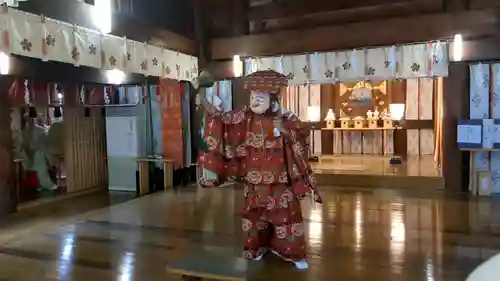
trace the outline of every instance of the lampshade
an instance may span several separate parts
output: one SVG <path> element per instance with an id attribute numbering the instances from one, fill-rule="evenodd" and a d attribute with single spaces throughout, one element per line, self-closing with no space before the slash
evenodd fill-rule
<path id="1" fill-rule="evenodd" d="M 335 121 L 335 115 L 333 111 L 333 109 L 329 109 L 325 118 L 324 121 Z"/>
<path id="2" fill-rule="evenodd" d="M 312 122 L 318 122 L 321 120 L 320 111 L 320 107 L 318 106 L 309 106 L 308 109 L 308 113 L 307 111 L 309 121 Z"/>
<path id="3" fill-rule="evenodd" d="M 390 104 L 389 107 L 391 118 L 391 119 L 396 120 L 400 120 L 403 118 L 405 110 L 405 104 Z"/>

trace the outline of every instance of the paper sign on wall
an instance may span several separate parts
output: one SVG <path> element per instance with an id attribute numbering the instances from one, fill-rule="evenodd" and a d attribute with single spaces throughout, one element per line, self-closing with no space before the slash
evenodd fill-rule
<path id="1" fill-rule="evenodd" d="M 483 120 L 463 120 L 458 123 L 457 129 L 457 144 L 459 148 L 464 149 L 478 148 L 482 148 L 483 136 L 482 138 L 483 132 Z"/>
<path id="2" fill-rule="evenodd" d="M 458 127 L 457 142 L 460 143 L 481 144 L 481 129 L 483 129 L 479 126 L 469 125 L 459 125 Z"/>
<path id="3" fill-rule="evenodd" d="M 488 149 L 492 149 L 494 144 L 494 133 L 496 129 L 495 127 L 494 120 L 492 119 L 483 119 L 482 141 L 482 147 Z"/>
<path id="4" fill-rule="evenodd" d="M 500 120 L 496 119 L 498 120 L 494 120 L 494 124 L 493 139 L 493 147 L 496 149 L 500 149 Z"/>

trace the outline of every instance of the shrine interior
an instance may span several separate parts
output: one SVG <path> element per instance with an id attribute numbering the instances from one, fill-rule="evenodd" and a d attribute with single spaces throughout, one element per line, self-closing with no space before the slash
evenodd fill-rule
<path id="1" fill-rule="evenodd" d="M 440 150 L 439 129 L 434 127 L 439 125 L 436 115 L 439 95 L 442 95 L 442 80 L 438 78 L 415 78 L 381 81 L 366 81 L 330 84 L 314 84 L 303 86 L 289 86 L 284 97 L 284 106 L 298 113 L 302 120 L 309 120 L 309 111 L 320 110 L 321 122 L 315 125 L 310 141 L 313 154 L 319 156 L 318 162 L 311 163 L 320 182 L 325 183 L 329 182 L 341 185 L 347 183 L 364 187 L 380 184 L 384 181 L 393 182 L 393 177 L 401 178 L 402 188 L 427 188 L 432 181 L 432 187 L 438 189 L 444 188 L 439 160 Z M 399 128 L 394 131 L 392 126 L 384 128 L 380 122 L 385 116 L 390 117 L 390 106 L 404 106 L 404 121 L 398 123 Z M 390 158 L 402 157 L 402 164 L 390 164 Z M 364 98 L 355 97 L 356 93 L 366 89 Z M 333 120 L 335 127 L 329 128 L 325 124 L 329 120 Z M 426 177 L 422 182 L 411 180 L 415 177 Z M 377 122 L 376 126 L 370 125 L 370 120 Z M 358 127 L 354 126 L 356 122 L 363 123 Z M 331 108 L 333 115 L 328 116 Z M 344 127 L 341 122 L 348 123 Z"/>
<path id="2" fill-rule="evenodd" d="M 347 281 L 497 281 L 500 264 L 500 41 L 500 0 L 51 0 L 0 0 L 0 281 L 172 280 Z M 248 76 L 272 78 L 258 94 L 277 94 L 281 109 L 298 117 L 297 128 L 280 131 L 279 113 L 259 116 L 260 131 L 249 126 L 238 134 L 239 157 L 255 156 L 232 162 L 229 131 L 239 118 L 208 117 L 207 103 L 229 112 L 249 105 Z M 227 167 L 244 170 L 244 176 L 226 178 Z M 278 244 L 283 252 L 297 251 L 297 258 L 283 259 Z M 213 123 L 221 136 L 205 135 Z M 247 259 L 271 249 L 260 261 Z M 247 142 L 259 138 L 260 146 Z M 210 161 L 223 165 L 204 165 Z"/>

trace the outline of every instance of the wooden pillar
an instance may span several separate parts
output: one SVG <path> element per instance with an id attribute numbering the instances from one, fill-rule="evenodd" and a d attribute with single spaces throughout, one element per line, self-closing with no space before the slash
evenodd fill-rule
<path id="1" fill-rule="evenodd" d="M 387 93 L 389 97 L 389 103 L 395 103 L 406 104 L 406 79 L 399 79 L 395 80 L 388 81 L 387 88 Z M 406 158 L 407 154 L 407 130 L 403 129 L 404 130 L 394 130 L 394 150 L 395 154 L 401 157 Z"/>
<path id="2" fill-rule="evenodd" d="M 207 65 L 211 56 L 209 47 L 210 45 L 209 38 L 209 34 L 207 34 L 207 17 L 210 12 L 209 8 L 204 0 L 194 0 L 194 25 L 195 37 L 197 41 L 198 47 L 198 57 L 199 69 L 204 69 Z"/>
<path id="3" fill-rule="evenodd" d="M 249 98 L 250 94 L 248 90 L 244 89 L 244 80 L 241 76 L 237 78 L 233 78 L 232 80 L 233 84 L 233 108 L 238 109 L 240 109 L 249 104 Z"/>
<path id="4" fill-rule="evenodd" d="M 447 190 L 459 192 L 468 190 L 469 180 L 470 153 L 460 151 L 456 143 L 457 137 L 457 124 L 460 119 L 468 119 L 469 105 L 469 68 L 467 63 L 452 63 L 449 67 L 449 76 L 443 80 L 443 116 L 442 133 L 443 155 L 442 164 L 443 176 L 445 180 L 445 186 Z"/>
<path id="5" fill-rule="evenodd" d="M 7 78 L 3 76 L 0 76 L 0 164 L 0 216 L 2 216 L 14 212 L 16 209 L 16 202 L 14 186 L 15 184 L 15 167 L 13 153 L 13 140 L 11 127 L 10 104 L 8 89 Z"/>
<path id="6" fill-rule="evenodd" d="M 324 118 L 327 114 L 329 109 L 333 109 L 336 117 L 340 116 L 339 108 L 335 106 L 336 104 L 336 100 L 339 96 L 338 88 L 336 84 L 321 84 L 321 102 L 320 100 L 321 115 Z M 334 132 L 330 131 L 323 130 L 321 133 L 321 150 L 323 154 L 334 154 L 334 149 L 333 145 Z"/>

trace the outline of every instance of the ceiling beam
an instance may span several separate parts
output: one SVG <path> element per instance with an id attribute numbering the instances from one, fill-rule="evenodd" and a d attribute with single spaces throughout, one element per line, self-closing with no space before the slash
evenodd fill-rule
<path id="1" fill-rule="evenodd" d="M 479 36 L 495 34 L 500 26 L 500 9 L 487 9 L 455 13 L 441 13 L 363 22 L 341 25 L 317 27 L 313 28 L 264 34 L 243 36 L 238 37 L 213 39 L 211 43 L 212 59 L 217 60 L 230 59 L 236 54 L 243 56 L 265 56 L 335 50 L 410 43 L 452 38 L 454 34 L 460 33 L 464 36 Z"/>
<path id="2" fill-rule="evenodd" d="M 121 37 L 126 37 L 132 40 L 143 42 L 186 54 L 196 56 L 198 53 L 198 45 L 196 41 L 186 37 L 167 30 L 162 30 L 148 25 L 144 25 L 130 21 L 124 21 L 115 27 L 112 34 Z"/>
<path id="3" fill-rule="evenodd" d="M 393 18 L 398 18 L 423 14 L 441 13 L 443 7 L 438 2 L 428 5 L 415 5 L 414 2 L 403 2 L 376 6 L 362 7 L 345 10 L 337 10 L 324 12 L 320 14 L 316 14 L 306 15 L 301 17 L 277 19 L 262 21 L 265 22 L 265 31 L 253 32 L 251 34 L 265 33 L 280 30 L 305 28 L 319 26 L 336 25 L 384 19 Z"/>
<path id="4" fill-rule="evenodd" d="M 385 5 L 397 3 L 417 2 L 421 2 L 423 1 L 405 0 L 359 0 L 355 1 L 349 0 L 311 0 L 307 1 L 299 0 L 287 0 L 289 1 L 275 2 L 264 5 L 256 6 L 249 8 L 247 15 L 247 19 L 251 21 L 272 19 L 293 17 L 336 10 L 350 9 L 363 7 Z"/>

